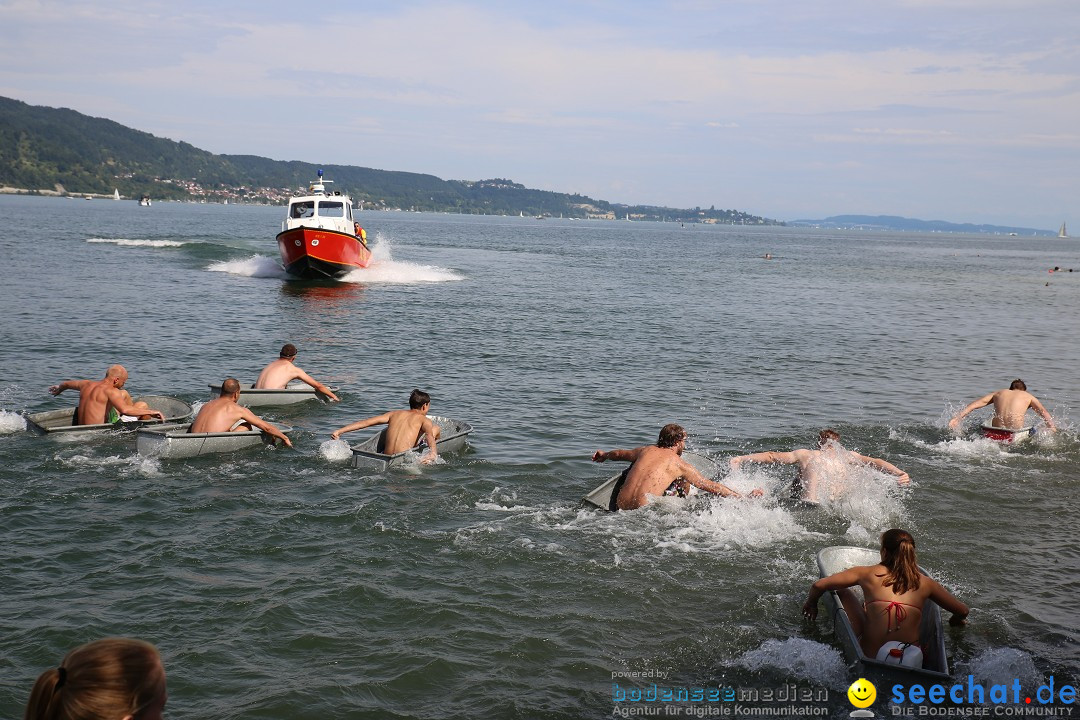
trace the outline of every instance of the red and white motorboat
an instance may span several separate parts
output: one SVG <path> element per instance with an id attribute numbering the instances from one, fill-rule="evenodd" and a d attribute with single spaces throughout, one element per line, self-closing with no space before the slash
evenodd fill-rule
<path id="1" fill-rule="evenodd" d="M 317 180 L 310 184 L 307 195 L 292 197 L 289 202 L 287 215 L 277 239 L 284 269 L 291 275 L 314 279 L 337 278 L 354 269 L 367 267 L 371 260 L 371 253 L 367 245 L 366 232 L 354 218 L 351 198 L 336 191 L 328 194 L 324 185 L 333 181 L 323 180 L 323 171 L 319 168 Z"/>

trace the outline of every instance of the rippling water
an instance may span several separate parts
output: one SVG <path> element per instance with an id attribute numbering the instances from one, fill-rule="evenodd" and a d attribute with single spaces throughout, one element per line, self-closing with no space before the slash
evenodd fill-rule
<path id="1" fill-rule="evenodd" d="M 321 717 L 599 717 L 612 715 L 612 672 L 663 672 L 670 686 L 807 687 L 828 689 L 835 718 L 852 709 L 842 693 L 853 679 L 825 623 L 806 626 L 798 613 L 822 546 L 873 545 L 882 529 L 903 525 L 917 536 L 921 560 L 973 608 L 969 627 L 947 633 L 954 675 L 1039 682 L 1080 673 L 1080 636 L 1073 606 L 1080 591 L 1080 544 L 1071 525 L 1077 503 L 1080 272 L 1047 274 L 1051 266 L 1080 268 L 1077 240 L 816 231 L 364 212 L 377 263 L 334 285 L 289 281 L 275 262 L 280 209 L 1 197 L 0 247 L 6 272 L 0 330 L 4 345 L 0 400 L 0 550 L 5 578 L 0 611 L 0 717 L 18 717 L 35 677 L 74 645 L 106 635 L 140 636 L 161 648 L 169 675 L 171 717 L 274 718 Z M 342 403 L 263 413 L 294 428 L 295 451 L 264 449 L 223 457 L 169 462 L 138 457 L 130 435 L 71 441 L 44 440 L 25 432 L 21 414 L 75 404 L 45 391 L 62 378 L 97 377 L 114 361 L 128 366 L 132 394 L 170 394 L 197 403 L 227 374 L 250 382 L 286 341 L 299 345 L 298 365 L 341 391 Z M 820 510 L 782 501 L 791 472 L 749 467 L 727 478 L 737 488 L 764 485 L 775 492 L 765 501 L 667 500 L 640 512 L 604 515 L 578 508 L 579 497 L 619 469 L 588 462 L 593 449 L 645 445 L 671 420 L 687 426 L 693 447 L 722 461 L 735 453 L 809 446 L 824 425 L 839 429 L 847 447 L 892 461 L 914 478 L 909 491 L 872 472 Z M 331 429 L 403 404 L 413 386 L 433 394 L 433 412 L 472 422 L 470 449 L 435 466 L 371 475 L 349 468 L 343 445 L 327 441 Z M 1011 450 L 945 430 L 951 412 L 1020 376 L 1060 422 L 1063 432 Z"/>

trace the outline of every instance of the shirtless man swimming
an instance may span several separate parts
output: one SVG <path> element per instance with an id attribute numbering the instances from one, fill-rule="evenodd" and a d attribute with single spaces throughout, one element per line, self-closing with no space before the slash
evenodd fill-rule
<path id="1" fill-rule="evenodd" d="M 995 427 L 1010 429 L 1023 429 L 1027 410 L 1032 409 L 1045 420 L 1049 431 L 1057 431 L 1051 415 L 1032 394 L 1027 392 L 1026 385 L 1021 379 L 1015 379 L 1008 389 L 1002 389 L 984 396 L 971 403 L 953 417 L 949 423 L 949 427 L 955 430 L 963 418 L 974 410 L 993 403 L 994 414 L 991 424 Z"/>
<path id="2" fill-rule="evenodd" d="M 848 473 L 852 465 L 869 465 L 881 471 L 896 476 L 899 486 L 911 483 L 908 474 L 884 460 L 863 455 L 847 450 L 840 445 L 840 435 L 833 430 L 824 428 L 819 434 L 819 450 L 799 449 L 789 452 L 761 452 L 731 458 L 730 463 L 732 470 L 738 469 L 745 463 L 774 464 L 795 464 L 800 468 L 792 491 L 802 490 L 804 501 L 819 502 L 818 487 L 825 477 Z"/>
<path id="3" fill-rule="evenodd" d="M 293 380 L 301 380 L 332 401 L 340 401 L 337 395 L 327 386 L 310 377 L 305 371 L 295 365 L 295 358 L 297 354 L 297 348 L 289 342 L 281 348 L 278 359 L 272 362 L 263 369 L 254 385 L 255 389 L 283 389 Z"/>
<path id="4" fill-rule="evenodd" d="M 626 474 L 625 480 L 619 492 L 616 503 L 618 510 L 633 510 L 647 505 L 652 497 L 664 496 L 668 490 L 679 492 L 683 481 L 704 491 L 724 496 L 741 497 L 739 493 L 721 483 L 708 480 L 688 462 L 680 458 L 685 448 L 686 432 L 680 425 L 672 423 L 661 428 L 656 445 L 606 451 L 597 450 L 592 456 L 592 461 L 601 463 L 608 460 L 627 461 L 632 463 Z M 763 495 L 762 489 L 755 489 L 749 494 L 755 497 Z"/>
<path id="5" fill-rule="evenodd" d="M 234 378 L 228 378 L 223 382 L 219 397 L 209 401 L 203 405 L 188 431 L 193 433 L 249 431 L 257 428 L 284 442 L 285 446 L 292 447 L 292 443 L 286 435 L 273 425 L 261 419 L 247 408 L 237 404 L 240 394 L 240 383 Z"/>
<path id="6" fill-rule="evenodd" d="M 334 440 L 339 439 L 342 434 L 380 424 L 387 424 L 384 446 L 380 452 L 391 455 L 415 448 L 420 442 L 421 438 L 425 437 L 429 450 L 419 462 L 426 464 L 437 460 L 436 442 L 440 434 L 440 428 L 427 417 L 430 406 L 430 395 L 423 391 L 414 388 L 409 399 L 409 410 L 396 410 L 355 422 L 335 430 L 331 435 Z"/>
<path id="7" fill-rule="evenodd" d="M 143 419 L 156 417 L 164 421 L 164 415 L 160 412 L 152 409 L 144 402 L 133 402 L 129 393 L 122 389 L 128 378 L 127 370 L 121 364 L 109 367 L 104 379 L 98 381 L 88 380 L 69 380 L 50 387 L 49 392 L 56 397 L 66 390 L 79 390 L 80 398 L 74 425 L 89 425 L 104 424 L 118 421 L 122 415 Z"/>

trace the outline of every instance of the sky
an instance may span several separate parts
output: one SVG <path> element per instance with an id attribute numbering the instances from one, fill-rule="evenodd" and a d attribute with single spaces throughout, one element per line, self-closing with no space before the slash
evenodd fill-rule
<path id="1" fill-rule="evenodd" d="M 65 0 L 0 0 L 0 95 L 36 105 L 65 107 L 214 152 L 425 173 L 456 180 L 507 178 L 533 188 L 582 194 L 618 203 L 735 209 L 784 221 L 863 213 L 1055 229 L 1066 219 L 1080 225 L 1080 0 L 691 0 L 668 2 L 589 0 L 529 2 L 409 0 L 319 3 L 231 0 L 69 2 Z"/>

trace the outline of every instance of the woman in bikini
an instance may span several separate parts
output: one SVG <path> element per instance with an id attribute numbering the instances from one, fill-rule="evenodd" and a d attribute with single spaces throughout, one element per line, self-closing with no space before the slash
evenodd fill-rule
<path id="1" fill-rule="evenodd" d="M 918 568 L 913 537 L 905 530 L 891 529 L 881 535 L 881 563 L 877 565 L 854 567 L 819 580 L 813 584 L 803 608 L 804 617 L 816 619 L 818 599 L 827 591 L 836 589 L 866 657 L 875 658 L 884 644 L 894 641 L 917 646 L 923 605 L 928 598 L 951 613 L 950 625 L 965 625 L 969 608 L 932 579 L 922 574 Z M 855 594 L 847 589 L 856 585 L 862 589 L 865 602 L 860 604 Z"/>

